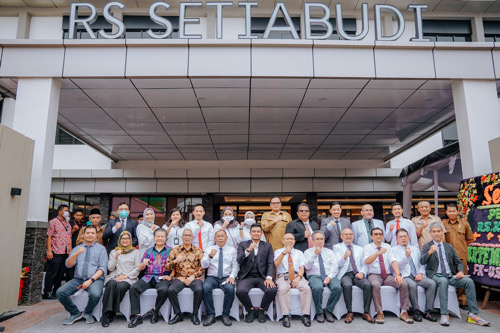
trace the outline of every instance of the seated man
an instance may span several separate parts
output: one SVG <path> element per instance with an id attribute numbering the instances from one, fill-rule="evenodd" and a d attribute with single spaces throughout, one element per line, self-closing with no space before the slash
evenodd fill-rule
<path id="1" fill-rule="evenodd" d="M 172 305 L 175 316 L 169 321 L 169 325 L 175 324 L 183 320 L 183 316 L 178 299 L 178 295 L 185 287 L 189 287 L 193 292 L 193 308 L 191 320 L 194 325 L 199 325 L 200 321 L 198 315 L 199 310 L 203 296 L 203 285 L 202 278 L 204 275 L 205 271 L 201 266 L 201 260 L 203 256 L 203 251 L 192 244 L 193 238 L 193 234 L 192 230 L 187 228 L 183 231 L 182 238 L 183 243 L 179 246 L 173 249 L 170 254 L 167 261 L 167 270 L 174 272 L 174 279 L 168 290 L 168 297 Z"/>
<path id="2" fill-rule="evenodd" d="M 143 277 L 131 286 L 129 292 L 131 307 L 131 319 L 128 325 L 129 329 L 135 327 L 143 322 L 140 312 L 140 295 L 148 289 L 153 288 L 157 289 L 157 295 L 154 308 L 153 308 L 150 320 L 152 324 L 158 323 L 158 314 L 159 310 L 163 305 L 167 299 L 167 292 L 173 278 L 170 275 L 170 271 L 165 268 L 171 249 L 165 245 L 167 237 L 166 229 L 159 228 L 155 230 L 154 235 L 155 246 L 147 249 L 142 257 L 142 262 L 139 266 L 140 271 L 147 268 Z"/>
<path id="3" fill-rule="evenodd" d="M 363 292 L 363 296 L 364 312 L 361 318 L 371 324 L 376 322 L 369 313 L 372 300 L 372 287 L 370 283 L 367 279 L 367 267 L 363 258 L 363 248 L 353 243 L 354 239 L 354 232 L 347 228 L 342 231 L 341 237 L 343 242 L 335 245 L 333 249 L 336 254 L 338 259 L 339 271 L 337 277 L 341 281 L 344 297 L 344 301 L 348 312 L 344 321 L 345 323 L 350 324 L 354 318 L 352 310 L 352 291 L 353 285 L 359 287 Z"/>
<path id="4" fill-rule="evenodd" d="M 408 285 L 401 275 L 397 261 L 393 255 L 390 245 L 383 243 L 384 235 L 382 228 L 375 227 L 371 231 L 371 235 L 372 243 L 367 244 L 364 248 L 363 255 L 365 263 L 368 267 L 368 279 L 372 286 L 372 295 L 376 312 L 377 312 L 376 323 L 380 324 L 384 324 L 384 315 L 382 311 L 381 286 L 391 286 L 399 290 L 400 294 L 401 312 L 400 319 L 409 324 L 413 324 L 413 319 L 408 315 L 409 303 Z M 396 276 L 390 274 L 391 266 Z"/>
<path id="5" fill-rule="evenodd" d="M 421 265 L 427 265 L 426 270 L 427 276 L 436 282 L 440 304 L 440 309 L 441 317 L 440 324 L 443 326 L 449 326 L 448 293 L 448 284 L 457 288 L 464 288 L 468 305 L 468 322 L 482 326 L 489 326 L 489 322 L 479 317 L 479 312 L 477 304 L 476 293 L 474 282 L 468 277 L 464 277 L 464 266 L 453 246 L 443 241 L 444 237 L 444 226 L 438 222 L 432 222 L 429 227 L 433 240 L 423 245 L 420 260 Z"/>
<path id="6" fill-rule="evenodd" d="M 250 231 L 251 240 L 240 242 L 237 253 L 237 261 L 240 266 L 240 270 L 238 276 L 238 281 L 236 293 L 238 298 L 247 311 L 245 322 L 252 323 L 257 314 L 259 323 L 265 323 L 266 319 L 264 311 L 266 311 L 275 298 L 277 291 L 276 286 L 272 279 L 274 275 L 274 256 L 272 246 L 268 243 L 261 240 L 263 232 L 260 225 L 253 224 Z M 264 293 L 259 309 L 254 309 L 248 292 L 253 288 L 260 288 Z"/>
<path id="7" fill-rule="evenodd" d="M 239 266 L 237 262 L 237 252 L 235 248 L 227 244 L 228 236 L 224 230 L 218 230 L 215 234 L 215 239 L 216 245 L 210 246 L 205 253 L 200 265 L 207 270 L 207 276 L 203 284 L 204 303 L 206 307 L 207 318 L 203 325 L 208 326 L 212 325 L 215 321 L 215 311 L 213 297 L 213 289 L 219 288 L 224 291 L 224 296 L 222 317 L 222 321 L 225 326 L 231 326 L 232 323 L 229 317 L 230 311 L 234 300 L 235 292 L 235 279 L 239 270 Z"/>
<path id="8" fill-rule="evenodd" d="M 315 231 L 312 236 L 314 247 L 307 249 L 304 253 L 304 265 L 311 290 L 316 311 L 317 320 L 320 324 L 325 322 L 325 317 L 328 322 L 334 322 L 333 313 L 334 308 L 342 294 L 342 290 L 339 279 L 336 276 L 338 272 L 338 264 L 337 259 L 334 253 L 331 249 L 325 247 L 325 234 L 321 231 Z M 325 286 L 329 288 L 331 292 L 327 302 L 326 309 L 323 309 L 323 292 Z"/>
<path id="9" fill-rule="evenodd" d="M 311 290 L 304 276 L 304 264 L 303 262 L 304 256 L 301 250 L 294 249 L 295 239 L 292 233 L 286 233 L 282 240 L 284 247 L 275 251 L 274 256 L 274 261 L 277 271 L 276 283 L 278 287 L 278 301 L 283 314 L 283 326 L 289 328 L 291 323 L 290 307 L 291 301 L 291 288 L 295 288 L 299 289 L 300 299 L 301 303 L 302 323 L 307 327 L 311 326 L 310 316 L 311 300 Z"/>
<path id="10" fill-rule="evenodd" d="M 107 252 L 103 245 L 96 243 L 97 231 L 95 226 L 91 225 L 84 228 L 84 243 L 74 248 L 66 262 L 66 267 L 70 268 L 75 266 L 75 271 L 74 278 L 65 284 L 57 290 L 56 295 L 61 304 L 63 305 L 70 315 L 62 324 L 70 325 L 85 316 L 86 323 L 91 324 L 95 322 L 92 314 L 94 307 L 98 304 L 103 291 L 104 277 L 107 271 Z M 89 297 L 88 302 L 83 314 L 78 309 L 71 299 L 70 296 L 76 293 L 80 289 L 87 290 Z"/>
<path id="11" fill-rule="evenodd" d="M 425 267 L 420 264 L 420 252 L 417 246 L 409 245 L 410 238 L 406 229 L 400 228 L 396 233 L 398 245 L 392 248 L 394 257 L 397 259 L 399 268 L 402 275 L 408 285 L 410 301 L 414 312 L 414 315 L 413 319 L 418 322 L 422 322 L 422 316 L 428 320 L 434 322 L 438 320 L 430 312 L 433 308 L 436 292 L 436 283 L 425 276 Z M 424 313 L 421 313 L 418 302 L 418 293 L 417 286 L 424 288 L 426 292 L 426 304 Z"/>

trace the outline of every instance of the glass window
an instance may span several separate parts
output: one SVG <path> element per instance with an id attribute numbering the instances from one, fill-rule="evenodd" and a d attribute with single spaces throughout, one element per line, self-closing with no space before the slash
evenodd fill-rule
<path id="1" fill-rule="evenodd" d="M 117 211 L 118 209 L 118 205 L 123 202 L 124 202 L 130 205 L 130 196 L 113 196 L 112 200 L 112 204 L 110 208 L 110 211 Z"/>

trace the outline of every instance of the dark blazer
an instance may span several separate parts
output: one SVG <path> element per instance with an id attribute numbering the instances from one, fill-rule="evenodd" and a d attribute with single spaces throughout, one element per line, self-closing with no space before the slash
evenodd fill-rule
<path id="1" fill-rule="evenodd" d="M 106 225 L 105 230 L 103 234 L 103 240 L 104 242 L 108 241 L 107 250 L 108 248 L 108 253 L 112 251 L 117 246 L 119 237 L 123 231 L 123 224 L 114 234 L 112 229 L 118 221 L 119 223 L 120 221 L 119 217 L 118 219 L 114 219 L 109 221 Z M 136 246 L 138 243 L 138 241 L 136 233 L 136 229 L 138 224 L 135 220 L 131 219 L 127 219 L 126 227 L 126 231 L 130 232 L 132 236 L 132 246 Z"/>
<path id="2" fill-rule="evenodd" d="M 333 219 L 331 215 L 329 217 L 322 220 L 320 229 L 324 232 L 325 236 L 325 244 L 324 246 L 330 249 L 333 249 L 333 246 L 337 244 L 343 242 L 340 240 L 340 236 L 337 231 L 336 226 L 330 231 L 326 228 Z M 340 217 L 339 221 L 340 223 L 340 232 L 347 228 L 352 229 L 352 225 L 350 221 L 346 218 Z"/>
<path id="3" fill-rule="evenodd" d="M 428 254 L 430 247 L 434 244 L 433 240 L 423 245 L 421 253 L 420 261 L 422 265 L 427 265 L 426 269 L 426 273 L 427 277 L 432 278 L 437 272 L 439 268 L 439 259 L 437 251 L 430 255 Z M 444 246 L 447 261 L 453 275 L 460 271 L 464 272 L 464 267 L 455 250 L 452 245 L 443 241 L 442 243 Z"/>
<path id="4" fill-rule="evenodd" d="M 295 238 L 295 243 L 294 248 L 299 250 L 303 252 L 308 249 L 308 240 L 304 237 L 305 231 L 305 224 L 299 219 L 297 219 L 287 224 L 286 228 L 285 233 L 292 233 Z M 309 220 L 311 227 L 314 231 L 319 230 L 319 226 L 316 222 Z"/>
<path id="5" fill-rule="evenodd" d="M 260 240 L 258 247 L 258 253 L 256 257 L 253 250 L 247 257 L 245 254 L 246 249 L 249 247 L 252 240 L 240 242 L 237 252 L 237 261 L 240 266 L 240 269 L 238 275 L 238 279 L 241 280 L 247 276 L 256 260 L 258 269 L 263 279 L 264 279 L 268 276 L 274 277 L 274 254 L 272 246 L 268 243 Z"/>

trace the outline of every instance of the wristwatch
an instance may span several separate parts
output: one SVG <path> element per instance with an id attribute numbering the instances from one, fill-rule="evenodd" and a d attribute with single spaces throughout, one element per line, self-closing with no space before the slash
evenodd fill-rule
<path id="1" fill-rule="evenodd" d="M 93 282 L 97 281 L 92 277 L 91 276 L 91 281 Z"/>

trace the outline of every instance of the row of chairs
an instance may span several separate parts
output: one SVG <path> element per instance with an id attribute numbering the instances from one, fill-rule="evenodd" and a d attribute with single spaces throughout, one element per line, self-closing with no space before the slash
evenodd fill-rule
<path id="1" fill-rule="evenodd" d="M 399 291 L 392 287 L 383 285 L 381 289 L 382 303 L 385 311 L 391 312 L 399 317 L 400 313 L 400 308 Z M 149 289 L 142 293 L 140 298 L 141 308 L 141 315 L 144 315 L 153 309 L 157 294 L 156 289 Z M 182 312 L 192 313 L 193 309 L 193 293 L 189 288 L 185 288 L 179 294 L 179 301 Z M 449 286 L 448 306 L 451 313 L 460 318 L 461 318 L 457 296 L 455 287 Z M 361 288 L 353 286 L 353 312 L 359 313 L 363 313 L 363 297 Z M 290 311 L 292 315 L 301 315 L 301 306 L 298 288 L 291 288 L 291 306 Z M 222 315 L 222 311 L 224 294 L 222 289 L 214 289 L 213 294 L 216 316 Z M 88 296 L 86 291 L 82 290 L 72 296 L 73 301 L 80 311 L 83 311 L 88 301 Z M 131 306 L 128 291 L 120 305 L 120 311 L 126 318 L 129 322 Z M 253 305 L 259 307 L 263 296 L 263 292 L 258 287 L 250 290 L 249 294 Z M 334 308 L 334 315 L 338 320 L 347 313 L 343 296 L 343 294 Z M 268 307 L 267 315 L 271 321 L 280 320 L 283 316 L 278 300 L 276 298 L 276 319 L 275 319 L 273 306 Z M 159 311 L 166 322 L 173 316 L 172 308 L 168 299 Z M 240 319 L 239 302 L 236 295 L 230 311 L 230 316 L 239 321 Z M 418 295 L 420 309 L 425 309 L 425 290 L 418 286 Z M 102 299 L 94 309 L 93 315 L 99 322 L 102 314 Z M 323 308 L 325 308 L 330 292 L 329 288 L 324 288 L 323 299 Z M 313 302 L 311 308 L 311 319 L 314 319 L 316 312 Z M 205 309 L 203 302 L 198 314 L 201 321 L 201 316 Z M 436 296 L 434 307 L 439 309 L 439 298 Z M 373 302 L 370 311 L 372 316 L 376 315 Z M 245 307 L 242 314 L 246 315 Z"/>

